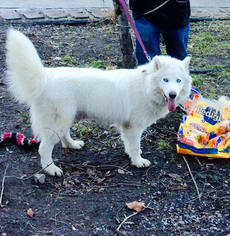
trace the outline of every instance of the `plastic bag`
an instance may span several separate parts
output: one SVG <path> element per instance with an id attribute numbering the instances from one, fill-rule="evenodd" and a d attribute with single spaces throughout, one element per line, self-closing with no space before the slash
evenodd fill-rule
<path id="1" fill-rule="evenodd" d="M 199 156 L 205 156 L 219 158 L 230 158 L 230 102 L 228 98 L 223 96 L 216 100 L 211 100 L 204 98 L 199 94 L 195 94 L 191 100 L 187 100 L 184 105 L 187 111 L 187 115 L 184 115 L 181 122 L 178 133 L 178 137 L 177 152 L 181 154 L 189 154 Z"/>

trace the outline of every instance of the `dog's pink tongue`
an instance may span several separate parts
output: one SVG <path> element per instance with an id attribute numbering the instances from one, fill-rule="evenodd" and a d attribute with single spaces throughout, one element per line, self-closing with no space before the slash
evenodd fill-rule
<path id="1" fill-rule="evenodd" d="M 173 112 L 174 110 L 175 112 L 176 106 L 175 99 L 173 98 L 168 98 L 168 110 Z"/>

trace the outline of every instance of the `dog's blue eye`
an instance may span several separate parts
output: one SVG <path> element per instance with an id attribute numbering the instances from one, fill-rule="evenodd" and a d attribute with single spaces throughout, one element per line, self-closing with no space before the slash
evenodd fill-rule
<path id="1" fill-rule="evenodd" d="M 181 79 L 177 79 L 176 82 L 179 83 L 181 82 Z"/>
<path id="2" fill-rule="evenodd" d="M 163 78 L 163 80 L 164 82 L 168 82 L 168 79 L 167 78 Z"/>

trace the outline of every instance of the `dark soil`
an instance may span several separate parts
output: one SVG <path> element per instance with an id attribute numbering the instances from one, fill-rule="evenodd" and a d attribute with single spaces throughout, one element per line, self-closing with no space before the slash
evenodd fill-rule
<path id="1" fill-rule="evenodd" d="M 15 144 L 1 145 L 0 154 L 1 205 L 0 213 L 0 235 L 142 235 L 227 235 L 230 231 L 230 160 L 214 159 L 203 157 L 183 156 L 176 153 L 177 132 L 183 112 L 178 109 L 149 128 L 143 135 L 141 143 L 144 157 L 148 158 L 152 163 L 150 168 L 139 169 L 131 166 L 128 156 L 124 152 L 118 133 L 112 128 L 99 126 L 92 122 L 81 122 L 72 126 L 72 135 L 78 138 L 82 138 L 86 144 L 82 150 L 68 150 L 62 149 L 60 144 L 56 145 L 53 154 L 56 164 L 63 169 L 64 175 L 60 178 L 47 176 L 44 184 L 36 184 L 32 175 L 40 170 L 39 157 L 36 149 L 25 150 Z M 26 25 L 13 26 L 26 34 L 33 42 L 46 66 L 96 66 L 104 68 L 111 67 L 119 67 L 122 56 L 119 47 L 119 42 L 115 27 L 109 24 L 100 24 L 96 25 L 38 25 L 34 26 Z M 7 90 L 4 82 L 5 58 L 5 33 L 9 25 L 2 22 L 0 32 L 0 69 L 1 73 L 0 90 L 0 133 L 16 131 L 25 134 L 28 138 L 32 138 L 28 109 L 14 101 Z M 144 202 L 147 207 L 140 213 L 131 216 L 134 212 L 126 207 L 126 203 L 134 201 Z M 27 211 L 30 207 L 34 213 L 33 217 L 28 216 Z M 197 189 L 191 176 L 193 174 Z M 122 221 L 129 216 L 128 220 Z"/>

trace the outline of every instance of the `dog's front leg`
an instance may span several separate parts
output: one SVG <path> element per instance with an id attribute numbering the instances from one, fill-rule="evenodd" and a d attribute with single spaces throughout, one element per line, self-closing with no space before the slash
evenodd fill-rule
<path id="1" fill-rule="evenodd" d="M 132 165 L 133 165 L 139 168 L 140 167 L 146 167 L 150 165 L 151 163 L 149 160 L 142 158 L 140 154 L 141 154 L 140 143 L 141 137 L 143 130 L 140 128 L 124 128 L 123 126 L 122 133 L 122 138 L 124 142 L 126 152 L 127 152 L 131 159 Z"/>

